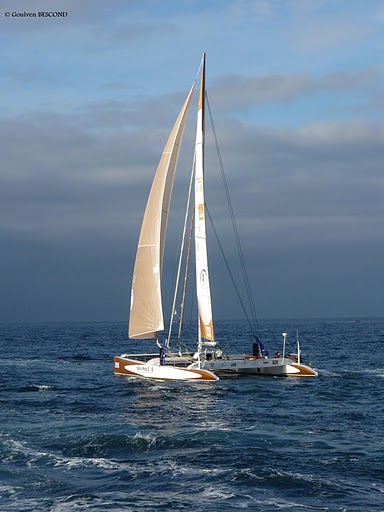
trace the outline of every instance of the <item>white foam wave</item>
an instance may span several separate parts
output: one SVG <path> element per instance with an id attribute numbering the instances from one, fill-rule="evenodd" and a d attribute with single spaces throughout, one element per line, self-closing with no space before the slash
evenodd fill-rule
<path id="1" fill-rule="evenodd" d="M 39 391 L 47 391 L 55 389 L 51 386 L 47 385 L 36 385 L 36 387 L 37 387 Z"/>
<path id="2" fill-rule="evenodd" d="M 21 455 L 27 458 L 27 465 L 31 466 L 39 460 L 48 457 L 52 457 L 52 455 L 47 452 L 39 451 L 34 449 L 27 446 L 25 442 L 17 441 L 13 439 L 5 439 L 4 444 L 8 449 L 10 453 L 4 459 L 4 461 L 10 461 L 14 459 L 15 455 Z"/>
<path id="3" fill-rule="evenodd" d="M 319 376 L 328 377 L 341 377 L 342 375 L 341 371 L 340 373 L 339 373 L 326 369 L 317 368 L 317 370 L 319 374 Z"/>
<path id="4" fill-rule="evenodd" d="M 80 468 L 86 468 L 97 467 L 102 469 L 111 470 L 121 470 L 124 464 L 110 459 L 102 458 L 95 458 L 73 457 L 56 457 L 56 460 L 54 464 L 55 467 L 64 467 L 69 470 Z"/>
<path id="5" fill-rule="evenodd" d="M 219 499 L 227 499 L 232 498 L 236 495 L 231 492 L 226 491 L 216 486 L 215 487 L 211 486 L 208 486 L 201 494 L 201 496 L 208 499 L 212 500 Z"/>
<path id="6" fill-rule="evenodd" d="M 327 511 L 330 509 L 325 506 L 311 506 L 298 502 L 288 501 L 283 499 L 275 498 L 271 498 L 263 502 L 259 501 L 260 505 L 262 502 L 264 505 L 273 506 L 275 510 L 284 510 L 292 508 L 299 508 L 305 510 L 305 509 L 314 510 L 320 510 Z"/>
<path id="7" fill-rule="evenodd" d="M 103 469 L 121 469 L 121 463 L 111 460 L 103 458 L 68 457 L 64 457 L 56 454 L 44 451 L 40 451 L 27 446 L 25 442 L 21 442 L 12 439 L 8 439 L 3 443 L 7 446 L 10 453 L 4 460 L 9 462 L 13 460 L 15 456 L 20 454 L 26 458 L 26 463 L 29 468 L 36 464 L 49 461 L 53 466 L 57 467 L 61 466 L 70 469 L 81 467 L 99 467 Z"/>
<path id="8" fill-rule="evenodd" d="M 374 368 L 372 369 L 367 369 L 359 371 L 359 373 L 368 374 L 369 374 L 382 378 L 384 377 L 384 368 Z"/>
<path id="9" fill-rule="evenodd" d="M 0 495 L 4 496 L 8 495 L 7 496 L 16 494 L 19 488 L 9 485 L 0 484 Z"/>
<path id="10" fill-rule="evenodd" d="M 384 487 L 380 487 L 377 483 L 373 483 L 372 486 L 374 489 L 374 490 L 379 492 L 380 493 L 384 494 Z"/>

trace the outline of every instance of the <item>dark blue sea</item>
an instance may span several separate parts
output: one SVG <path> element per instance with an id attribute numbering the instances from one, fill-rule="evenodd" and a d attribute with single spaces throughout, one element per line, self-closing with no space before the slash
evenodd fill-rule
<path id="1" fill-rule="evenodd" d="M 282 347 L 282 332 L 287 331 L 293 344 L 297 328 L 305 358 L 319 371 L 319 378 L 302 379 L 249 376 L 226 378 L 214 383 L 160 382 L 113 376 L 113 356 L 136 349 L 136 345 L 126 339 L 126 324 L 120 323 L 0 324 L 1 363 L 0 412 L 0 511 L 167 511 L 220 512 L 236 510 L 265 511 L 384 511 L 384 319 L 334 320 L 260 321 L 261 338 L 271 352 Z M 252 350 L 246 326 L 239 322 L 223 322 L 216 325 L 216 331 L 222 341 L 243 352 Z"/>

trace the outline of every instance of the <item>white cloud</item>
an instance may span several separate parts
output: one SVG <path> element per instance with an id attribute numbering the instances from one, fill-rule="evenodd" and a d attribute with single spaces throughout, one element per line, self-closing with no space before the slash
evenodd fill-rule
<path id="1" fill-rule="evenodd" d="M 352 72 L 343 71 L 333 72 L 318 76 L 304 73 L 285 73 L 254 76 L 225 76 L 216 79 L 212 86 L 212 93 L 215 103 L 222 108 L 246 108 L 261 104 L 299 100 L 306 96 L 324 92 L 341 94 L 360 93 L 367 91 L 369 95 L 372 90 L 376 91 L 383 86 L 383 81 L 378 72 L 370 68 Z"/>

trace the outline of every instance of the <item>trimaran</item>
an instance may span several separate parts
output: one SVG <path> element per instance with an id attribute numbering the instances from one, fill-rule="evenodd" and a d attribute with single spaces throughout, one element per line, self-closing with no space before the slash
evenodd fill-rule
<path id="1" fill-rule="evenodd" d="M 260 374 L 278 376 L 316 376 L 317 372 L 302 362 L 299 341 L 296 355 L 286 354 L 286 333 L 283 333 L 283 353 L 270 358 L 259 340 L 256 336 L 251 355 L 237 354 L 225 354 L 216 344 L 213 325 L 206 234 L 206 222 L 207 210 L 204 195 L 204 122 L 206 103 L 205 80 L 205 52 L 201 64 L 200 90 L 198 103 L 194 161 L 191 177 L 176 288 L 171 316 L 172 320 L 176 310 L 176 301 L 188 213 L 191 203 L 191 191 L 194 178 L 194 206 L 192 214 L 192 224 L 194 229 L 196 284 L 196 290 L 198 314 L 198 337 L 195 350 L 183 352 L 172 352 L 170 342 L 170 331 L 164 342 L 160 343 L 158 333 L 164 330 L 161 282 L 167 225 L 172 191 L 179 153 L 196 80 L 191 89 L 172 129 L 160 160 L 151 188 L 142 224 L 137 250 L 132 282 L 129 327 L 129 339 L 154 339 L 159 348 L 158 352 L 143 354 L 125 354 L 114 357 L 114 373 L 118 374 L 156 379 L 172 380 L 217 381 L 219 373 L 252 374 Z"/>

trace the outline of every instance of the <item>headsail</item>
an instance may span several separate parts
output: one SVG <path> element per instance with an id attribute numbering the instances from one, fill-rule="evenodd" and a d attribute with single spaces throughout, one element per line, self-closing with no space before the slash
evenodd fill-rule
<path id="1" fill-rule="evenodd" d="M 194 87 L 193 85 L 174 125 L 163 152 L 153 181 L 144 216 L 135 261 L 131 294 L 131 306 L 129 326 L 129 338 L 157 338 L 157 332 L 164 329 L 161 290 L 161 275 L 163 262 L 167 223 L 175 173 L 186 121 Z"/>
<path id="2" fill-rule="evenodd" d="M 197 122 L 195 154 L 196 158 L 195 171 L 195 244 L 196 268 L 196 284 L 198 307 L 199 330 L 201 337 L 207 340 L 214 341 L 214 335 L 208 265 L 205 214 L 204 183 L 204 114 L 205 92 L 205 52 L 203 58 L 199 100 Z"/>

